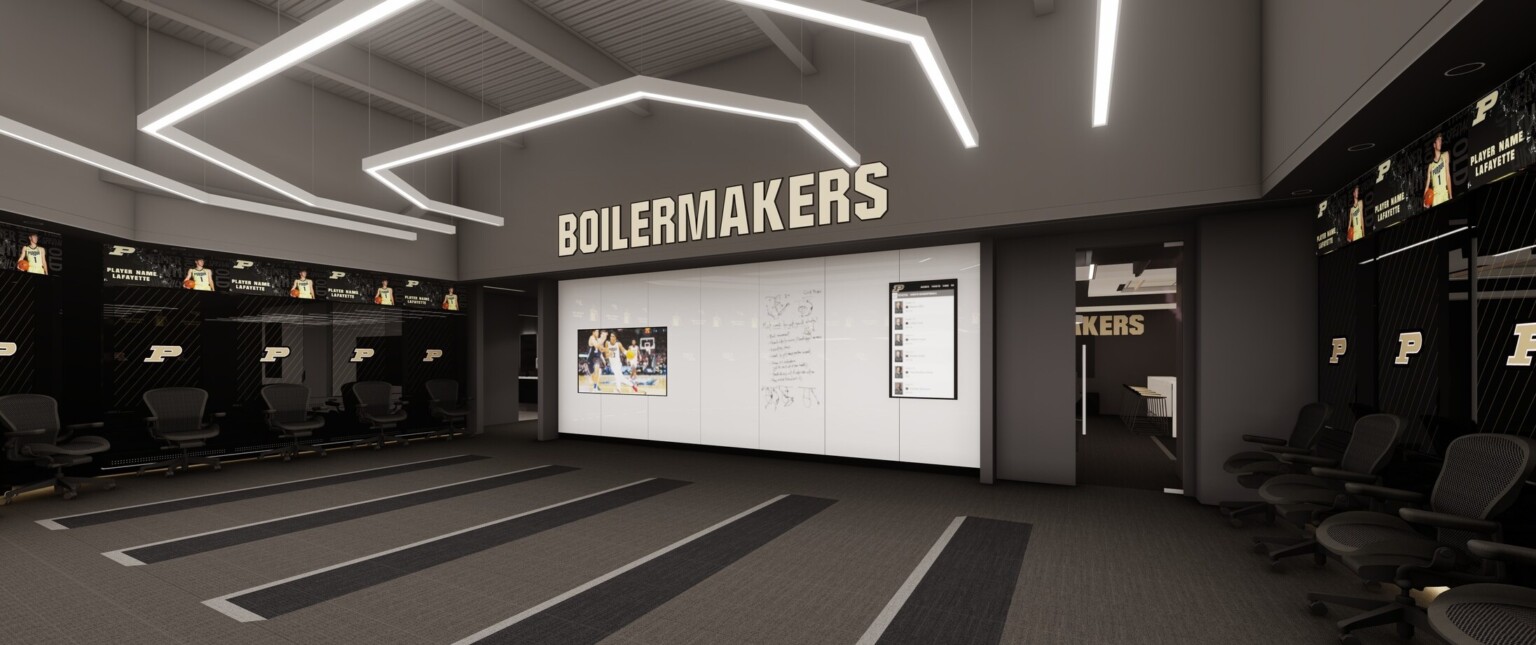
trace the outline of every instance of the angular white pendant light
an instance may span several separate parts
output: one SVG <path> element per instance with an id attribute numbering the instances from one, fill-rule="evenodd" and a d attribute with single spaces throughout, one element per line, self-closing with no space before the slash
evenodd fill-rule
<path id="1" fill-rule="evenodd" d="M 0 134 L 33 146 L 100 169 L 184 199 L 213 206 L 265 215 L 358 232 L 411 241 L 417 240 L 417 234 L 412 232 L 219 195 L 215 195 L 151 171 L 123 161 L 9 118 L 0 116 Z"/>
<path id="2" fill-rule="evenodd" d="M 402 166 L 641 100 L 680 105 L 797 125 L 847 167 L 859 165 L 859 153 L 810 108 L 800 104 L 644 76 L 636 76 L 536 106 L 371 156 L 363 160 L 363 169 L 389 188 L 424 210 L 501 226 L 503 218 L 430 199 L 393 173 L 393 169 Z"/>

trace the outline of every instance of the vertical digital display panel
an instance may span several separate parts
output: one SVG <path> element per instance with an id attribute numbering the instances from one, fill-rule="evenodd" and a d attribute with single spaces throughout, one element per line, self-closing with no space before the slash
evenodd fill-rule
<path id="1" fill-rule="evenodd" d="M 891 348 L 889 376 L 891 398 L 956 399 L 957 381 L 956 357 L 957 351 L 956 321 L 957 309 L 957 279 L 890 283 Z"/>

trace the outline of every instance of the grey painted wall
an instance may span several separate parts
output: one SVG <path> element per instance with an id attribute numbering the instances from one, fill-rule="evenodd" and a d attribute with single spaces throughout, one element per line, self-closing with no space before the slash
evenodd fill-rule
<path id="1" fill-rule="evenodd" d="M 1036 18 L 1029 4 L 1006 0 L 922 3 L 980 130 L 980 148 L 964 150 L 922 77 L 908 48 L 831 29 L 813 35 L 819 73 L 802 78 L 775 49 L 766 50 L 681 75 L 678 80 L 807 103 L 859 149 L 866 160 L 888 163 L 892 210 L 882 220 L 566 258 L 556 256 L 556 217 L 563 213 L 825 169 L 837 162 L 794 127 L 657 104 L 648 119 L 616 109 L 527 134 L 525 150 L 475 149 L 464 154 L 461 192 L 465 205 L 506 215 L 510 225 L 460 238 L 461 276 L 470 279 L 576 269 L 888 236 L 911 235 L 1109 213 L 1255 198 L 1259 179 L 1259 0 L 1164 0 L 1126 5 L 1119 47 L 1110 127 L 1090 128 L 1095 2 L 1061 3 L 1054 14 Z"/>
<path id="2" fill-rule="evenodd" d="M 1075 398 L 1074 361 L 1078 360 L 1073 335 L 1072 317 L 1075 306 L 1075 253 L 1078 241 L 1060 236 L 999 241 L 996 246 L 995 285 L 995 466 L 998 479 L 1072 485 L 1076 483 L 1076 430 L 1073 411 Z"/>
<path id="3" fill-rule="evenodd" d="M 1262 71 L 1263 87 L 1263 171 L 1266 191 L 1309 155 L 1404 69 L 1481 1 L 1467 0 L 1264 0 L 1262 9 L 1263 43 Z"/>
<path id="4" fill-rule="evenodd" d="M 87 142 L 101 152 L 132 160 L 135 146 L 134 109 L 134 26 L 103 3 L 83 0 L 0 0 L 0 90 L 0 113 L 78 142 Z M 0 208 L 109 234 L 132 237 L 134 225 L 133 193 L 98 180 L 96 169 L 6 138 L 0 138 Z"/>
<path id="5" fill-rule="evenodd" d="M 1312 219 L 1303 207 L 1203 217 L 1198 225 L 1198 296 L 1195 315 L 1199 326 L 1195 379 L 1198 393 L 1196 420 L 1200 435 L 1196 444 L 1200 501 L 1208 503 L 1254 497 L 1221 470 L 1224 458 L 1244 449 L 1241 434 L 1287 435 L 1301 406 L 1316 398 L 1317 332 L 1316 259 L 1312 254 Z"/>

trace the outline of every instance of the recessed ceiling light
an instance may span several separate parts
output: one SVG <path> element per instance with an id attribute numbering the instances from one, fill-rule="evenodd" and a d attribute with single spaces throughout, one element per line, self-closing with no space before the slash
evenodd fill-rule
<path id="1" fill-rule="evenodd" d="M 1376 144 L 1368 142 L 1366 143 L 1361 143 L 1349 146 L 1347 149 L 1348 152 L 1357 152 L 1367 150 L 1374 148 Z"/>
<path id="2" fill-rule="evenodd" d="M 1455 66 L 1445 71 L 1443 76 L 1450 77 L 1455 77 L 1473 73 L 1482 69 L 1487 65 L 1483 62 L 1472 62 Z"/>
<path id="3" fill-rule="evenodd" d="M 1306 188 L 1302 188 L 1291 191 L 1291 195 L 1295 196 L 1299 196 L 1311 194 L 1313 192 L 1312 189 Z"/>

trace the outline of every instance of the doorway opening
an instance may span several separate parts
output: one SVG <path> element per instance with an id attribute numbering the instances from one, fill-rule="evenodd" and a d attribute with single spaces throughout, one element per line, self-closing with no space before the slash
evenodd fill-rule
<path id="1" fill-rule="evenodd" d="M 1077 251 L 1075 331 L 1077 343 L 1077 475 L 1079 483 L 1184 493 L 1179 410 L 1183 335 L 1179 277 L 1184 248 L 1180 241 L 1081 250 Z"/>

